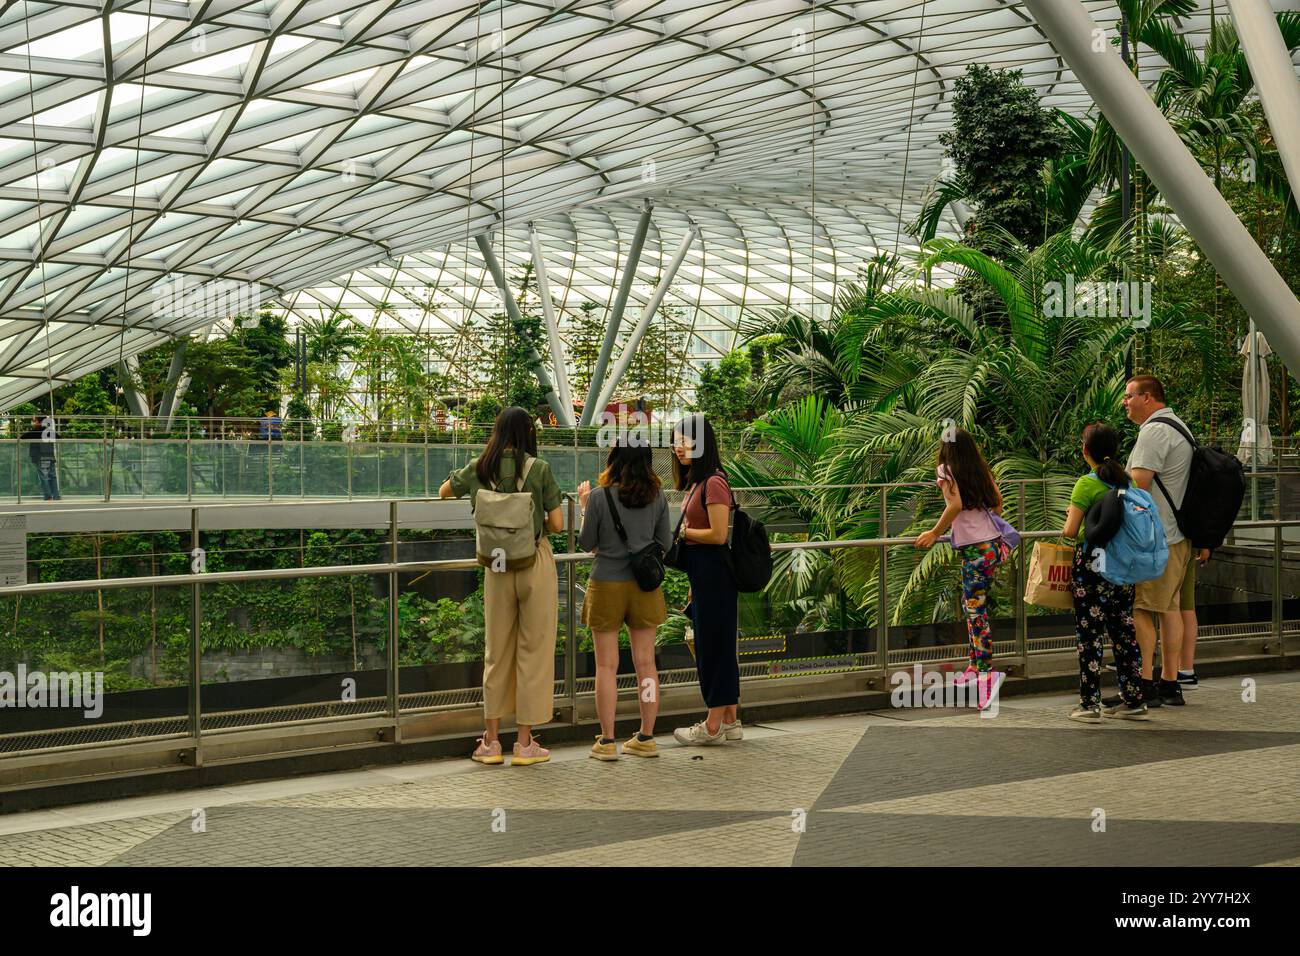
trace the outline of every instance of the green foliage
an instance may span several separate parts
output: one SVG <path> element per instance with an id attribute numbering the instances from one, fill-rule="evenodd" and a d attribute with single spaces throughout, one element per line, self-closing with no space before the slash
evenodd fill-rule
<path id="1" fill-rule="evenodd" d="M 971 246 L 984 250 L 984 232 L 992 225 L 1004 230 L 1031 248 L 1057 229 L 1049 222 L 1040 177 L 1043 167 L 1062 152 L 1062 136 L 1051 112 L 1040 105 L 1037 92 L 1023 83 L 1021 71 L 995 70 L 977 63 L 956 81 L 953 103 L 953 127 L 939 138 L 955 165 L 958 178 L 967 184 L 967 194 L 975 209 L 974 220 L 968 231 Z"/>
<path id="2" fill-rule="evenodd" d="M 753 396 L 750 360 L 744 351 L 736 350 L 729 353 L 715 366 L 707 366 L 701 369 L 694 410 L 703 412 L 716 427 L 738 424 L 750 419 Z"/>

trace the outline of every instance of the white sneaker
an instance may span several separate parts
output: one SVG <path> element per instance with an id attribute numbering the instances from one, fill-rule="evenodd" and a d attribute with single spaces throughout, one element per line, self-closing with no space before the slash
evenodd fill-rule
<path id="1" fill-rule="evenodd" d="M 731 723 L 722 722 L 721 729 L 727 741 L 738 741 L 743 739 L 743 729 L 741 720 L 739 718 Z"/>
<path id="2" fill-rule="evenodd" d="M 723 744 L 726 739 L 725 729 L 720 725 L 719 730 L 716 735 L 711 735 L 707 732 L 706 721 L 702 720 L 688 728 L 679 728 L 674 731 L 674 737 L 681 744 L 689 746 L 705 746 Z"/>

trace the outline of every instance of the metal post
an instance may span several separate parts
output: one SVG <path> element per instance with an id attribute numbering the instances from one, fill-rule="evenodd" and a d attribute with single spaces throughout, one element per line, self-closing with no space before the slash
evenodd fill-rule
<path id="1" fill-rule="evenodd" d="M 1021 676 L 1027 678 L 1029 674 L 1027 646 L 1027 606 L 1023 599 L 1024 583 L 1026 579 L 1025 548 L 1026 543 L 1023 536 L 1018 549 L 1014 581 L 1014 605 L 1016 654 L 1022 664 L 1023 671 Z M 1022 532 L 1027 528 L 1026 482 L 1022 479 L 1019 483 L 1019 524 Z"/>
<path id="2" fill-rule="evenodd" d="M 400 638 L 400 627 L 398 597 L 398 575 L 396 571 L 389 571 L 389 598 L 388 645 L 387 666 L 388 670 L 387 691 L 387 712 L 393 722 L 393 743 L 399 743 L 401 739 L 399 721 L 399 659 L 398 646 Z M 398 541 L 397 500 L 392 500 L 389 504 L 390 541 L 389 556 L 390 563 L 396 563 L 398 559 Z"/>
<path id="3" fill-rule="evenodd" d="M 353 496 L 353 490 L 352 486 L 353 482 L 352 449 L 352 442 L 345 442 L 346 456 L 347 489 L 348 499 L 351 500 Z"/>
<path id="4" fill-rule="evenodd" d="M 187 501 L 192 501 L 193 497 L 193 472 L 192 449 L 192 438 L 189 433 L 188 420 L 187 421 L 186 456 Z"/>
<path id="5" fill-rule="evenodd" d="M 1272 630 L 1278 641 L 1278 652 L 1281 657 L 1286 657 L 1285 639 L 1283 633 L 1283 606 L 1282 589 L 1283 585 L 1282 562 L 1282 534 L 1283 530 L 1280 524 L 1274 525 L 1273 570 L 1272 623 Z"/>
<path id="6" fill-rule="evenodd" d="M 191 586 L 191 629 L 189 653 L 189 677 L 188 714 L 189 728 L 194 746 L 194 766 L 202 766 L 201 704 L 200 700 L 201 678 L 201 625 L 202 619 L 201 586 L 196 580 Z M 201 540 L 196 507 L 191 509 L 191 530 L 192 560 L 201 555 Z"/>
<path id="7" fill-rule="evenodd" d="M 273 448 L 269 426 L 266 446 L 267 474 L 268 484 L 268 500 L 273 500 Z"/>
<path id="8" fill-rule="evenodd" d="M 878 667 L 888 681 L 888 618 L 887 545 L 881 545 L 878 563 L 877 626 L 877 649 L 876 654 Z M 888 539 L 888 488 L 881 487 L 881 527 L 879 537 Z"/>
<path id="9" fill-rule="evenodd" d="M 23 469 L 22 470 L 21 454 L 22 444 L 21 439 L 16 439 L 14 443 L 15 455 L 15 473 L 17 476 L 17 492 L 16 496 L 18 505 L 22 503 Z"/>
<path id="10" fill-rule="evenodd" d="M 1231 289 L 1247 314 L 1252 315 L 1284 362 L 1291 368 L 1300 368 L 1300 303 L 1272 265 L 1145 90 L 1110 47 L 1093 39 L 1105 33 L 1078 0 L 1024 0 L 1024 4 L 1050 41 L 1110 121 L 1120 138 L 1127 144 L 1161 194 Z"/>
<path id="11" fill-rule="evenodd" d="M 565 693 L 567 697 L 571 724 L 577 725 L 579 719 L 576 698 L 576 561 L 566 561 L 566 602 Z M 569 555 L 575 552 L 575 499 L 573 495 L 566 495 L 568 500 L 567 533 L 567 545 Z"/>

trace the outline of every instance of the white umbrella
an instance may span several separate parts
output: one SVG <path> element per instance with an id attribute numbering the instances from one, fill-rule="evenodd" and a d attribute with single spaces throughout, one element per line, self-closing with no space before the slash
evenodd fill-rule
<path id="1" fill-rule="evenodd" d="M 1243 412 L 1243 428 L 1237 457 L 1245 464 L 1258 468 L 1269 464 L 1272 459 L 1272 441 L 1268 426 L 1270 385 L 1266 358 L 1272 351 L 1263 333 L 1256 331 L 1253 319 L 1250 324 L 1250 333 L 1243 341 L 1239 351 L 1246 358 L 1242 384 Z"/>

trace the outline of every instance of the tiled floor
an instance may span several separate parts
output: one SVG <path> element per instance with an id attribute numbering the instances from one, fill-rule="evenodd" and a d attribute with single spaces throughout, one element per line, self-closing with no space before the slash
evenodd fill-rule
<path id="1" fill-rule="evenodd" d="M 1293 865 L 1300 861 L 1300 674 L 1260 675 L 1253 703 L 1243 701 L 1242 678 L 1213 679 L 1187 695 L 1187 707 L 1156 710 L 1149 721 L 1078 725 L 1065 719 L 1072 695 L 1007 698 L 992 720 L 964 710 L 903 710 L 748 727 L 743 743 L 704 749 L 680 748 L 662 733 L 660 759 L 602 763 L 586 759 L 586 746 L 556 748 L 551 764 L 527 768 L 483 767 L 465 760 L 441 761 L 0 816 L 0 865 L 394 865 L 465 864 L 766 865 L 1069 865 L 1083 863 L 1190 865 Z"/>

